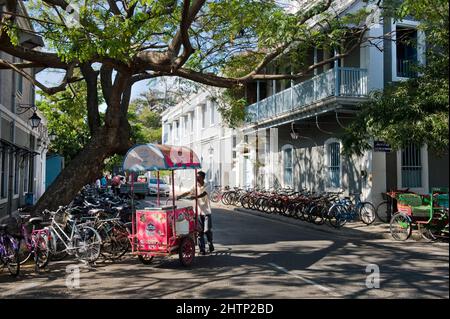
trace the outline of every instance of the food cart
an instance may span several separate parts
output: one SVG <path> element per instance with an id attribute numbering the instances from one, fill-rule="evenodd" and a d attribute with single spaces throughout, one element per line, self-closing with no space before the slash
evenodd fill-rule
<path id="1" fill-rule="evenodd" d="M 158 189 L 157 196 L 157 206 L 135 210 L 132 195 L 132 232 L 129 237 L 133 254 L 137 255 L 143 264 L 150 264 L 155 256 L 166 256 L 177 254 L 182 265 L 187 266 L 191 265 L 195 256 L 195 248 L 197 241 L 198 212 L 197 199 L 195 199 L 195 209 L 191 206 L 178 208 L 175 204 L 175 191 L 174 178 L 175 170 L 194 169 L 194 184 L 196 180 L 197 171 L 201 166 L 197 156 L 192 150 L 186 147 L 152 144 L 141 144 L 133 147 L 129 150 L 124 160 L 123 169 L 133 174 L 146 171 L 156 171 L 159 179 L 159 172 L 163 170 L 171 172 L 172 198 L 172 205 L 161 206 Z M 131 193 L 135 183 L 131 183 Z"/>

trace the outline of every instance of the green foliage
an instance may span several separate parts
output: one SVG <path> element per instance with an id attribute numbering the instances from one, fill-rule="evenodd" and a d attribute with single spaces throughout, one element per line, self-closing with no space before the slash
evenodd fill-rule
<path id="1" fill-rule="evenodd" d="M 73 85 L 74 91 L 78 93 L 75 95 L 68 89 L 51 96 L 44 96 L 36 103 L 38 108 L 46 117 L 49 132 L 53 132 L 56 136 L 55 140 L 50 143 L 49 152 L 54 152 L 64 156 L 67 165 L 86 144 L 90 138 L 90 134 L 87 122 L 86 95 L 86 85 L 80 82 Z"/>
<path id="2" fill-rule="evenodd" d="M 134 129 L 132 130 L 136 133 L 132 138 L 135 143 L 161 143 L 162 129 L 161 118 L 160 114 L 153 110 L 146 99 L 139 98 L 132 101 L 129 108 L 128 118 L 130 123 Z"/>
<path id="3" fill-rule="evenodd" d="M 236 128 L 242 125 L 246 118 L 246 108 L 247 102 L 245 98 L 242 98 L 243 94 L 243 88 L 236 88 L 232 89 L 227 89 L 222 92 L 215 100 L 218 104 L 218 110 L 221 114 L 223 122 L 232 128 Z"/>
<path id="4" fill-rule="evenodd" d="M 370 139 L 382 139 L 398 149 L 412 142 L 421 145 L 426 143 L 429 149 L 438 154 L 448 152 L 449 88 L 448 33 L 449 29 L 448 10 L 448 0 L 405 0 L 398 6 L 396 11 L 392 10 L 395 19 L 400 19 L 408 15 L 422 22 L 420 28 L 425 32 L 427 39 L 426 66 L 417 66 L 420 76 L 390 85 L 382 92 L 375 92 L 369 102 L 361 105 L 361 112 L 347 130 L 343 137 L 344 150 L 348 153 L 355 153 L 359 154 L 371 147 Z"/>

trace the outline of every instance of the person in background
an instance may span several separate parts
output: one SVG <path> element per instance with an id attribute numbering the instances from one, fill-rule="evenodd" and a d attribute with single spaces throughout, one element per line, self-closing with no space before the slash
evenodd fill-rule
<path id="1" fill-rule="evenodd" d="M 205 179 L 206 174 L 202 171 L 198 171 L 196 179 L 196 185 L 194 185 L 190 191 L 183 193 L 176 198 L 177 200 L 181 198 L 185 197 L 189 195 L 189 199 L 198 199 L 198 206 L 199 218 L 198 220 L 200 231 L 198 235 L 199 237 L 199 247 L 201 256 L 206 254 L 205 245 L 205 241 L 204 236 L 206 235 L 207 240 L 209 245 L 209 251 L 211 254 L 214 250 L 213 239 L 212 227 L 211 208 L 208 188 Z M 197 197 L 195 197 L 195 187 L 197 187 Z"/>
<path id="2" fill-rule="evenodd" d="M 106 177 L 103 175 L 100 180 L 101 184 L 101 188 L 102 188 L 106 189 L 108 185 L 108 183 Z"/>
<path id="3" fill-rule="evenodd" d="M 121 179 L 119 175 L 117 175 L 113 177 L 111 181 L 111 184 L 113 192 L 116 196 L 118 196 L 120 192 Z"/>

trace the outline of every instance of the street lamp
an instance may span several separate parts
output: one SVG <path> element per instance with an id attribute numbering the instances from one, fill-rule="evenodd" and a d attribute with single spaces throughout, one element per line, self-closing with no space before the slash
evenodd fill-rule
<path id="1" fill-rule="evenodd" d="M 33 104 L 20 104 L 19 103 L 18 108 L 23 109 L 23 111 L 16 114 L 20 115 L 31 109 L 32 111 L 33 109 L 33 113 L 29 120 L 31 123 L 32 129 L 38 128 L 41 122 L 41 118 L 37 115 L 37 107 Z"/>
<path id="2" fill-rule="evenodd" d="M 36 113 L 35 111 L 32 116 L 31 116 L 29 120 L 31 121 L 31 125 L 33 129 L 37 128 L 39 125 L 41 121 L 41 119 Z"/>
<path id="3" fill-rule="evenodd" d="M 55 131 L 50 131 L 49 135 L 48 136 L 48 137 L 50 141 L 54 141 L 55 140 L 57 136 L 54 132 Z"/>

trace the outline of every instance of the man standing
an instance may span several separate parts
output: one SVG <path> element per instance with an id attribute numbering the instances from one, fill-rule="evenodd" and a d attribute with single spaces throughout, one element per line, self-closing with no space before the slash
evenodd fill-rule
<path id="1" fill-rule="evenodd" d="M 205 182 L 205 178 L 206 174 L 202 171 L 199 171 L 196 178 L 197 184 L 193 186 L 191 190 L 182 194 L 177 197 L 177 200 L 184 197 L 188 195 L 190 199 L 195 199 L 195 187 L 197 187 L 198 211 L 199 212 L 198 221 L 200 230 L 199 233 L 199 246 L 201 255 L 206 255 L 205 246 L 205 242 L 204 235 L 206 235 L 209 246 L 209 251 L 211 254 L 214 250 L 212 230 L 211 208 L 207 186 Z"/>

